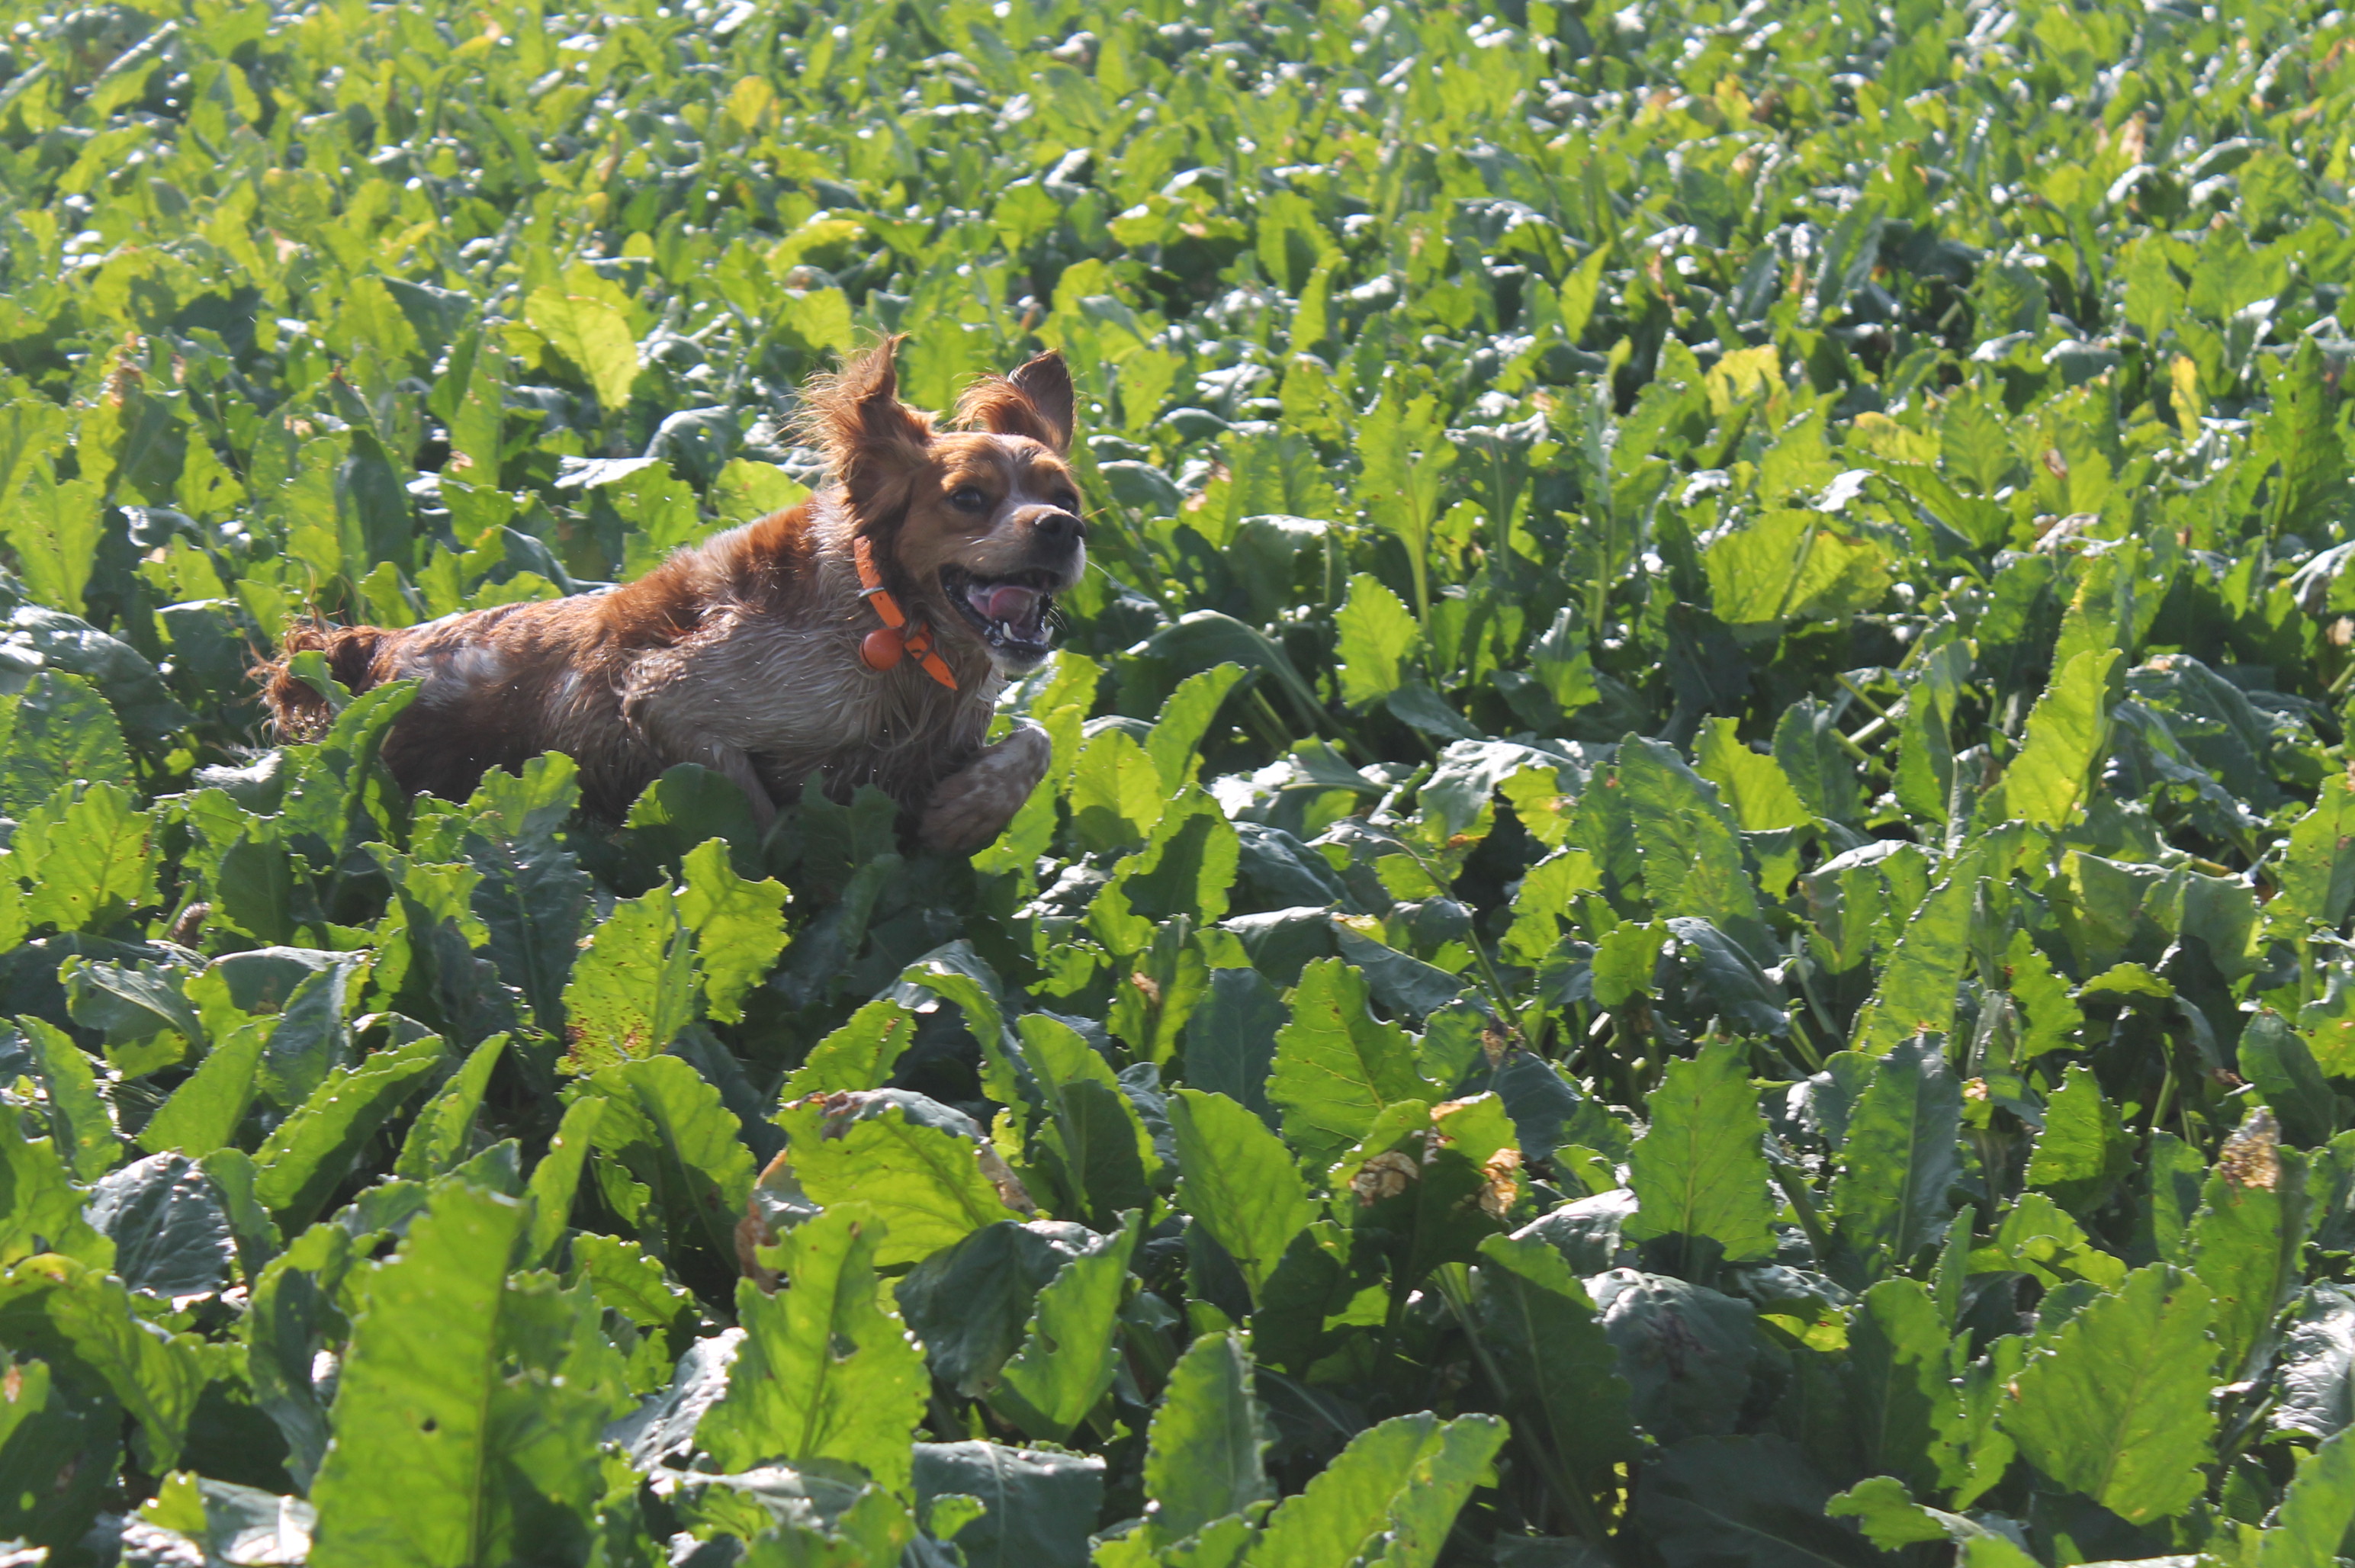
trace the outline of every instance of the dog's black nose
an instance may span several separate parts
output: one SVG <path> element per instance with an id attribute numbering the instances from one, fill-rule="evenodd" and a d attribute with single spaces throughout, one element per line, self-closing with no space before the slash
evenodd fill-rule
<path id="1" fill-rule="evenodd" d="M 1040 543 L 1051 545 L 1065 545 L 1084 539 L 1086 532 L 1085 525 L 1082 519 L 1068 511 L 1057 509 L 1043 512 L 1031 519 L 1031 528 L 1035 537 Z"/>

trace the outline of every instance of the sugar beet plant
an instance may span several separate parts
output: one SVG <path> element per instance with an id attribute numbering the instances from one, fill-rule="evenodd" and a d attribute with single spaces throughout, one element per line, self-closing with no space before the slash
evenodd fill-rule
<path id="1" fill-rule="evenodd" d="M 0 70 L 0 524 L 9 560 L 0 663 L 0 1534 L 21 1563 L 1366 1568 L 2331 1562 L 2354 1519 L 2355 787 L 2344 735 L 2355 605 L 2345 373 L 2355 48 L 2319 5 L 1838 3 L 1437 5 L 1060 0 L 671 5 L 140 3 L 9 15 Z M 906 332 L 908 395 L 941 407 L 970 375 L 1060 347 L 1082 385 L 1095 559 L 1055 664 L 1007 702 L 1053 736 L 1053 773 L 1000 841 L 966 862 L 911 853 L 880 797 L 805 801 L 763 837 L 722 780 L 677 769 L 614 827 L 580 820 L 572 765 L 550 756 L 459 803 L 400 797 L 375 755 L 409 688 L 347 695 L 321 739 L 272 747 L 243 671 L 300 613 L 397 624 L 613 581 L 823 481 L 786 431 L 799 379 L 881 331 Z"/>

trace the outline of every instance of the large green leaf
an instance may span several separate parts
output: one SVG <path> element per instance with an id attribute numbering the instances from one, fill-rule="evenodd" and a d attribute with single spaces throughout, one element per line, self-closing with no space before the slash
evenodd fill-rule
<path id="1" fill-rule="evenodd" d="M 644 1060 L 662 1051 L 694 1019 L 700 978 L 692 934 L 683 921 L 674 890 L 666 885 L 616 904 L 611 917 L 597 926 L 577 961 L 561 995 L 568 1046 L 565 1061 L 571 1071 L 588 1072 L 613 1064 Z"/>
<path id="2" fill-rule="evenodd" d="M 256 1093 L 258 1070 L 272 1033 L 272 1021 L 265 1019 L 246 1020 L 218 1039 L 198 1066 L 161 1105 L 137 1136 L 141 1147 L 154 1153 L 172 1149 L 199 1158 L 230 1144 Z"/>
<path id="3" fill-rule="evenodd" d="M 348 1173 L 354 1157 L 390 1116 L 418 1091 L 444 1054 L 441 1040 L 429 1036 L 333 1074 L 271 1135 L 255 1156 L 260 1170 L 256 1197 L 288 1226 L 306 1221 Z"/>
<path id="4" fill-rule="evenodd" d="M 1632 736 L 1621 743 L 1617 782 L 1641 854 L 1645 888 L 1657 913 L 1706 918 L 1756 955 L 1767 948 L 1754 882 L 1745 869 L 1734 818 L 1716 796 L 1716 790 L 1664 744 Z"/>
<path id="5" fill-rule="evenodd" d="M 1952 1347 L 1946 1324 L 1930 1290 L 1917 1280 L 1884 1279 L 1865 1293 L 1849 1321 L 1849 1410 L 1867 1464 L 1925 1491 L 1953 1488 L 1966 1478 L 1966 1407 L 1953 1371 Z"/>
<path id="6" fill-rule="evenodd" d="M 1386 698 L 1415 677 L 1409 662 L 1421 638 L 1412 612 L 1398 595 L 1376 578 L 1361 572 L 1350 581 L 1348 597 L 1335 614 L 1338 635 L 1339 678 L 1344 702 L 1359 707 Z"/>
<path id="7" fill-rule="evenodd" d="M 1962 1093 L 1937 1039 L 1924 1036 L 1895 1046 L 1872 1063 L 1870 1081 L 1849 1113 L 1833 1200 L 1838 1232 L 1875 1272 L 1906 1265 L 1922 1247 L 1934 1241 L 1952 1207 L 1947 1191 L 1961 1171 L 1957 1145 L 1963 1109 Z"/>
<path id="8" fill-rule="evenodd" d="M 2270 406 L 2253 434 L 2258 450 L 2279 465 L 2268 478 L 2272 489 L 2271 527 L 2298 533 L 2344 517 L 2348 503 L 2349 463 L 2342 443 L 2336 436 L 2333 388 L 2323 354 L 2311 341 L 2296 345 L 2286 361 L 2269 366 Z"/>
<path id="9" fill-rule="evenodd" d="M 154 822 L 133 805 L 128 791 L 101 781 L 86 787 L 53 818 L 37 811 L 9 846 L 19 874 L 27 878 L 31 887 L 24 901 L 24 917 L 32 923 L 51 923 L 63 931 L 98 930 L 151 901 L 155 890 Z"/>
<path id="10" fill-rule="evenodd" d="M 787 896 L 783 887 L 772 880 L 747 880 L 733 870 L 725 840 L 711 839 L 688 853 L 685 859 L 686 883 L 677 897 L 679 917 L 694 933 L 708 1008 L 712 1019 L 730 1023 L 742 1019 L 744 997 L 767 974 L 786 940 L 782 909 Z"/>
<path id="11" fill-rule="evenodd" d="M 496 769 L 485 774 L 468 807 L 472 819 L 464 849 L 482 879 L 472 893 L 471 907 L 488 935 L 487 952 L 503 978 L 517 988 L 545 1029 L 560 1029 L 563 987 L 578 955 L 580 928 L 588 906 L 589 884 L 560 831 L 580 801 L 575 765 L 559 753 L 528 762 L 519 777 Z"/>
<path id="12" fill-rule="evenodd" d="M 1229 694 L 1246 673 L 1241 666 L 1228 661 L 1193 674 L 1181 680 L 1163 704 L 1146 741 L 1146 750 L 1167 791 L 1173 795 L 1193 781 L 1200 763 L 1199 748 Z"/>
<path id="13" fill-rule="evenodd" d="M 41 670 L 17 697 L 0 700 L 0 726 L 5 726 L 5 744 L 0 744 L 0 810 L 21 819 L 61 788 L 76 782 L 129 783 L 132 770 L 121 726 L 112 708 L 88 682 L 59 671 Z"/>
<path id="14" fill-rule="evenodd" d="M 1628 1415 L 1628 1389 L 1616 1370 L 1614 1350 L 1602 1330 L 1593 1301 L 1556 1247 L 1535 1236 L 1489 1237 L 1480 1244 L 1480 1329 L 1507 1386 L 1499 1390 L 1520 1427 L 1544 1444 L 1554 1458 L 1589 1495 L 1607 1489 L 1612 1467 L 1633 1459 L 1638 1444 Z"/>
<path id="15" fill-rule="evenodd" d="M 1202 1335 L 1178 1360 L 1148 1429 L 1144 1477 L 1147 1506 L 1144 1531 L 1146 1541 L 1156 1547 L 1181 1542 L 1217 1521 L 1231 1518 L 1272 1499 L 1273 1489 L 1265 1472 L 1263 1453 L 1270 1437 L 1252 1384 L 1252 1361 L 1241 1338 L 1230 1332 Z"/>
<path id="16" fill-rule="evenodd" d="M 1141 844 L 1159 818 L 1168 794 L 1163 789 L 1159 769 L 1146 750 L 1124 730 L 1108 729 L 1091 738 L 1078 758 L 1069 795 L 1076 832 L 1090 848 L 1110 849 Z"/>
<path id="17" fill-rule="evenodd" d="M 1959 859 L 1913 912 L 1870 997 L 1858 1014 L 1852 1038 L 1853 1049 L 1876 1056 L 1916 1034 L 1943 1035 L 1953 1024 L 1956 984 L 1966 957 L 1971 911 L 1977 891 L 1977 859 L 1967 855 Z"/>
<path id="18" fill-rule="evenodd" d="M 2186 1234 L 2189 1266 L 2214 1297 L 2213 1333 L 2223 1369 L 2235 1377 L 2253 1368 L 2271 1348 L 2275 1320 L 2301 1285 L 2300 1256 L 2311 1221 L 2304 1163 L 2295 1153 L 2264 1149 L 2265 1115 L 2258 1111 L 2231 1141 L 2204 1186 L 2200 1209 L 2191 1217 Z"/>
<path id="19" fill-rule="evenodd" d="M 59 483 L 49 464 L 43 462 L 34 468 L 31 482 L 10 507 L 5 531 L 28 588 L 42 600 L 80 614 L 102 535 L 104 488 L 94 475 Z"/>
<path id="20" fill-rule="evenodd" d="M 2030 714 L 2020 751 L 2005 770 L 2001 788 L 2006 814 L 2046 828 L 2062 827 L 2087 800 L 2094 769 L 2108 752 L 2113 679 L 2120 657 L 2116 649 L 2078 653 L 2052 675 L 2051 681 Z"/>
<path id="21" fill-rule="evenodd" d="M 1025 1058 L 1038 1080 L 1050 1116 L 1033 1147 L 1033 1158 L 1058 1175 L 1073 1205 L 1072 1212 L 1101 1225 L 1113 1225 L 1121 1211 L 1150 1202 L 1149 1170 L 1158 1163 L 1151 1136 L 1110 1065 L 1071 1026 L 1039 1014 L 1025 1015 L 1018 1026 Z"/>
<path id="22" fill-rule="evenodd" d="M 94 1062 L 60 1029 L 36 1016 L 18 1019 L 48 1104 L 48 1118 L 56 1147 L 64 1155 L 77 1179 L 92 1181 L 117 1164 L 123 1146 L 107 1104 L 99 1092 Z"/>
<path id="23" fill-rule="evenodd" d="M 568 1292 L 506 1277 L 530 1219 L 523 1204 L 452 1180 L 443 1184 L 391 1260 L 365 1267 L 356 1280 L 353 1338 L 332 1413 L 332 1437 L 312 1492 L 322 1516 L 312 1562 L 323 1564 L 462 1564 L 559 1556 L 587 1550 L 587 1509 L 601 1488 L 594 1441 L 617 1409 L 613 1355 L 595 1328 L 595 1303 L 584 1285 Z M 408 1477 L 416 1486 L 386 1487 L 389 1475 Z"/>
<path id="24" fill-rule="evenodd" d="M 1177 1144 L 1179 1200 L 1195 1221 L 1233 1258 L 1255 1297 L 1276 1268 L 1288 1244 L 1316 1215 L 1296 1164 L 1284 1147 L 1259 1118 L 1225 1095 L 1182 1088 L 1169 1098 L 1169 1115 Z"/>
<path id="25" fill-rule="evenodd" d="M 1386 1107 L 1403 1101 L 1435 1097 L 1416 1073 L 1412 1047 L 1403 1029 L 1370 1016 L 1364 977 L 1339 959 L 1324 959 L 1307 965 L 1293 996 L 1291 1021 L 1279 1030 L 1267 1098 L 1282 1111 L 1284 1136 L 1306 1159 L 1327 1164 L 1365 1135 Z"/>
<path id="26" fill-rule="evenodd" d="M 879 1227 L 847 1212 L 825 1214 L 788 1232 L 781 1243 L 781 1269 L 788 1286 L 771 1296 L 749 1281 L 739 1282 L 736 1311 L 747 1336 L 729 1376 L 726 1394 L 703 1415 L 696 1435 L 725 1469 L 739 1470 L 762 1463 L 837 1460 L 857 1465 L 884 1487 L 903 1490 L 911 1482 L 911 1434 L 923 1409 L 927 1382 L 922 1355 L 886 1305 L 875 1272 Z"/>
<path id="27" fill-rule="evenodd" d="M 535 290 L 524 303 L 524 319 L 588 380 L 602 406 L 617 411 L 627 405 L 637 369 L 637 348 L 626 320 L 610 304 L 602 300 L 543 288 Z"/>
<path id="28" fill-rule="evenodd" d="M 112 1244 L 91 1228 L 82 1215 L 84 1194 L 75 1187 L 54 1138 L 28 1138 L 21 1117 L 0 1117 L 0 1264 L 11 1264 L 37 1252 L 58 1251 L 106 1268 L 112 1261 Z"/>
<path id="29" fill-rule="evenodd" d="M 0 1339 L 15 1351 L 41 1357 L 86 1389 L 103 1389 L 135 1421 L 160 1468 L 176 1465 L 210 1370 L 206 1348 L 191 1335 L 170 1333 L 136 1310 L 123 1281 L 75 1262 L 59 1258 L 37 1268 L 21 1266 L 0 1277 Z"/>
<path id="30" fill-rule="evenodd" d="M 959 1134 L 911 1120 L 899 1105 L 828 1134 L 820 1106 L 799 1107 L 786 1114 L 794 1169 L 805 1191 L 822 1207 L 850 1206 L 881 1221 L 872 1245 L 878 1266 L 890 1267 L 921 1259 L 987 1224 L 1022 1218 L 1006 1203 L 980 1166 L 981 1146 Z"/>
<path id="31" fill-rule="evenodd" d="M 2069 1070 L 2060 1089 L 2046 1102 L 2044 1125 L 2037 1139 L 2026 1174 L 2029 1184 L 2050 1191 L 2066 1208 L 2083 1214 L 2103 1201 L 2133 1165 L 2133 1143 L 2124 1131 L 2118 1107 L 2105 1097 L 2093 1070 L 2080 1064 Z"/>
<path id="32" fill-rule="evenodd" d="M 1199 789 L 1188 788 L 1159 806 L 1141 853 L 1124 859 L 1090 912 L 1089 929 L 1113 952 L 1124 957 L 1146 949 L 1161 924 L 1177 917 L 1208 925 L 1225 916 L 1240 856 L 1238 835 L 1216 802 Z"/>
<path id="33" fill-rule="evenodd" d="M 2355 905 L 2355 789 L 2344 776 L 2326 777 L 2312 810 L 2294 823 L 2283 851 L 2279 878 L 2280 893 L 2268 912 L 2337 926 Z"/>
<path id="34" fill-rule="evenodd" d="M 1018 1352 L 1003 1366 L 992 1406 L 1035 1438 L 1062 1443 L 1111 1388 L 1115 1370 L 1114 1334 L 1142 1216 L 1132 1211 L 1114 1235 L 1068 1264 L 1038 1294 L 1035 1315 Z"/>
<path id="35" fill-rule="evenodd" d="M 1771 1256 L 1774 1243 L 1768 1224 L 1774 1214 L 1763 1144 L 1765 1127 L 1746 1066 L 1746 1048 L 1729 1040 L 1706 1046 L 1695 1059 L 1669 1063 L 1649 1103 L 1650 1126 L 1634 1147 L 1631 1181 L 1639 1207 L 1627 1230 L 1632 1237 L 1680 1238 L 1688 1259 L 1698 1243 L 1713 1243 L 1729 1262 Z"/>
<path id="36" fill-rule="evenodd" d="M 2208 1402 L 2216 1347 L 2207 1333 L 2212 1317 L 2211 1293 L 2199 1282 L 2164 1264 L 2151 1264 L 2130 1275 L 2115 1293 L 2103 1296 L 2080 1311 L 2018 1373 L 2001 1420 L 2026 1457 L 2054 1480 L 2137 1522 L 2172 1517 L 2191 1504 L 2204 1486 L 2197 1467 L 2204 1460 L 2215 1420 Z"/>
<path id="37" fill-rule="evenodd" d="M 1718 787 L 1721 797 L 1742 831 L 1755 832 L 1809 827 L 1815 819 L 1774 757 L 1753 751 L 1737 739 L 1733 722 L 1722 719 L 1710 720 L 1703 730 L 1696 750 L 1694 771 Z"/>
<path id="38" fill-rule="evenodd" d="M 916 1019 L 907 1008 L 887 998 L 868 1002 L 811 1049 L 807 1057 L 788 1079 L 781 1097 L 789 1102 L 815 1093 L 881 1088 L 913 1036 Z"/>
<path id="39" fill-rule="evenodd" d="M 1878 542 L 1842 531 L 1836 517 L 1796 510 L 1775 510 L 1715 542 L 1702 557 L 1710 581 L 1712 604 L 1719 618 L 1733 625 L 1770 624 L 1788 619 L 1837 619 L 1873 607 L 1888 590 L 1891 562 Z"/>
<path id="40" fill-rule="evenodd" d="M 754 1158 L 742 1141 L 741 1122 L 725 1105 L 718 1089 L 677 1056 L 661 1056 L 603 1069 L 590 1083 L 608 1105 L 594 1125 L 594 1145 L 620 1157 L 638 1181 L 645 1184 L 667 1245 L 675 1251 L 702 1245 L 723 1259 L 735 1257 L 734 1232 L 755 1179 Z"/>
<path id="41" fill-rule="evenodd" d="M 533 1216 L 523 1262 L 531 1266 L 543 1266 L 567 1231 L 582 1170 L 592 1150 L 595 1132 L 609 1102 L 602 1097 L 584 1097 L 567 1107 L 561 1121 L 546 1151 L 531 1170 L 527 1189 L 533 1201 Z"/>
<path id="42" fill-rule="evenodd" d="M 1709 1437 L 1682 1443 L 1645 1469 L 1636 1498 L 1636 1512 L 1663 1561 L 1676 1568 L 1708 1568 L 1742 1563 L 1763 1568 L 1864 1568 L 1879 1557 L 1852 1528 L 1827 1518 L 1823 1508 L 1831 1492 L 1794 1445 L 1777 1437 Z"/>
<path id="43" fill-rule="evenodd" d="M 494 1036 L 474 1049 L 443 1088 L 419 1111 L 394 1164 L 395 1176 L 428 1180 L 446 1173 L 468 1157 L 475 1123 L 491 1074 L 506 1045 L 506 1036 Z"/>
<path id="44" fill-rule="evenodd" d="M 1428 1412 L 1392 1418 L 1359 1433 L 1301 1492 L 1280 1503 L 1241 1560 L 1252 1568 L 1344 1568 L 1369 1558 L 1389 1568 L 1431 1568 L 1455 1519 L 1508 1435 L 1504 1424 L 1491 1416 L 1469 1415 L 1446 1423 Z"/>

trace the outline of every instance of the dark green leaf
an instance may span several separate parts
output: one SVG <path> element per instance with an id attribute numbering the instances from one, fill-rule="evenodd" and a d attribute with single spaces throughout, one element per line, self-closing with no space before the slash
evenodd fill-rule
<path id="1" fill-rule="evenodd" d="M 1664 1562 L 1672 1568 L 1862 1568 L 1879 1557 L 1852 1527 L 1827 1519 L 1823 1507 L 1832 1492 L 1794 1445 L 1777 1437 L 1700 1438 L 1676 1446 L 1643 1472 L 1635 1509 Z"/>
<path id="2" fill-rule="evenodd" d="M 1522 1432 L 1532 1433 L 1590 1495 L 1607 1488 L 1612 1467 L 1635 1457 L 1636 1444 L 1628 1412 L 1629 1390 L 1617 1373 L 1614 1349 L 1602 1330 L 1593 1304 L 1558 1249 L 1525 1232 L 1511 1237 L 1490 1237 L 1480 1244 L 1480 1328 L 1508 1385 L 1500 1391 Z"/>
<path id="3" fill-rule="evenodd" d="M 1011 1448 L 993 1443 L 972 1441 L 943 1444 L 920 1443 L 914 1445 L 913 1482 L 920 1507 L 943 1495 L 978 1498 L 986 1511 L 951 1537 L 968 1568 L 1081 1568 L 1088 1562 L 1088 1539 L 1096 1525 L 1103 1488 L 1103 1461 L 1092 1456 Z"/>
<path id="4" fill-rule="evenodd" d="M 135 1162 L 100 1180 L 93 1189 L 86 1213 L 91 1224 L 117 1243 L 113 1273 L 133 1290 L 165 1298 L 198 1297 L 217 1292 L 227 1281 L 235 1249 L 229 1219 L 208 1177 L 194 1162 L 178 1154 L 158 1154 Z"/>
<path id="5" fill-rule="evenodd" d="M 471 908 L 488 935 L 487 953 L 502 977 L 520 993 L 542 1028 L 553 1032 L 562 1028 L 561 997 L 578 951 L 580 929 L 588 906 L 588 881 L 563 839 L 562 825 L 578 805 L 576 769 L 569 758 L 552 754 L 528 762 L 520 778 L 497 769 L 486 773 L 468 807 L 472 819 L 464 851 L 482 878 L 471 895 Z"/>
<path id="6" fill-rule="evenodd" d="M 1115 1368 L 1116 1316 L 1125 1291 L 1129 1264 L 1138 1234 L 1139 1214 L 1132 1210 L 1115 1235 L 1068 1264 L 1039 1292 L 1035 1316 L 1018 1352 L 1003 1365 L 991 1404 L 1036 1439 L 1062 1443 L 1111 1388 Z"/>
<path id="7" fill-rule="evenodd" d="M 1865 1258 L 1871 1272 L 1907 1265 L 1923 1246 L 1934 1241 L 1952 1207 L 1946 1193 L 1960 1171 L 1956 1142 L 1961 1125 L 1962 1093 L 1936 1037 L 1923 1036 L 1896 1045 L 1874 1062 L 1871 1080 L 1848 1116 L 1833 1202 L 1840 1235 Z"/>

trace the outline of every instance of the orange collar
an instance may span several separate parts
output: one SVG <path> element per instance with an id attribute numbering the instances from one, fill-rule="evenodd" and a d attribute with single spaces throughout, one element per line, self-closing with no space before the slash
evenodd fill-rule
<path id="1" fill-rule="evenodd" d="M 894 668 L 904 655 L 912 655 L 929 676 L 954 692 L 959 688 L 954 675 L 939 652 L 930 628 L 922 624 L 911 625 L 909 617 L 884 585 L 873 560 L 869 541 L 862 535 L 854 539 L 854 559 L 862 587 L 860 596 L 871 604 L 885 625 L 868 633 L 861 642 L 860 657 L 868 667 L 879 671 Z"/>

